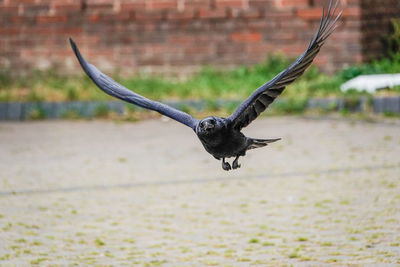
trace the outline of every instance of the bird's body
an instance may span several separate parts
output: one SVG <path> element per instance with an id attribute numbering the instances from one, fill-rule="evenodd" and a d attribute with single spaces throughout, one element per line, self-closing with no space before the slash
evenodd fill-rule
<path id="1" fill-rule="evenodd" d="M 100 89 L 110 95 L 145 108 L 156 111 L 179 122 L 193 129 L 197 135 L 205 149 L 209 153 L 218 160 L 222 159 L 222 169 L 227 170 L 239 168 L 238 158 L 245 155 L 247 150 L 265 146 L 270 143 L 280 140 L 280 138 L 272 139 L 258 139 L 246 137 L 240 130 L 247 126 L 255 119 L 281 94 L 285 87 L 301 76 L 316 56 L 324 42 L 335 29 L 335 25 L 341 14 L 341 12 L 335 17 L 338 1 L 333 8 L 331 0 L 329 6 L 327 13 L 323 12 L 318 31 L 306 50 L 297 60 L 286 69 L 277 75 L 271 80 L 260 87 L 249 96 L 236 110 L 231 116 L 224 118 L 214 116 L 205 118 L 201 120 L 196 119 L 186 113 L 159 102 L 150 100 L 133 92 L 119 84 L 109 77 L 101 72 L 94 66 L 90 64 L 83 58 L 74 42 L 70 39 L 72 47 L 82 67 L 86 73 L 95 83 Z M 232 166 L 224 160 L 225 158 L 235 157 Z"/>
<path id="2" fill-rule="evenodd" d="M 218 160 L 223 159 L 223 169 L 227 170 L 231 169 L 230 164 L 226 163 L 224 159 L 226 158 L 237 157 L 232 165 L 233 170 L 240 167 L 237 160 L 240 156 L 245 156 L 247 150 L 265 146 L 269 143 L 281 140 L 279 139 L 256 139 L 247 137 L 239 130 L 233 128 L 233 124 L 225 118 L 213 116 L 214 117 L 208 117 L 200 121 L 195 131 L 205 150 L 212 155 Z"/>
<path id="3" fill-rule="evenodd" d="M 197 135 L 207 152 L 211 154 L 217 159 L 233 157 L 239 155 L 244 156 L 246 151 L 249 144 L 249 139 L 245 136 L 239 131 L 233 130 L 227 122 L 225 118 L 213 117 L 209 120 L 217 120 L 222 122 L 221 127 L 217 127 L 218 130 L 208 132 L 201 129 L 196 129 Z"/>

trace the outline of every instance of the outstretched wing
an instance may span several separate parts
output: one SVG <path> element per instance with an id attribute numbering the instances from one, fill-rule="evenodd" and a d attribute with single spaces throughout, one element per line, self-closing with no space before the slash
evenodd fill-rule
<path id="1" fill-rule="evenodd" d="M 335 15 L 339 0 L 338 0 L 333 8 L 332 1 L 331 0 L 326 14 L 324 8 L 318 31 L 314 38 L 311 41 L 305 52 L 293 63 L 286 69 L 280 73 L 271 80 L 260 87 L 247 99 L 246 99 L 228 119 L 235 129 L 240 129 L 247 126 L 255 119 L 281 94 L 285 87 L 294 81 L 303 74 L 306 69 L 310 66 L 313 60 L 319 51 L 324 42 L 336 28 L 336 24 L 342 13 L 341 11 L 335 18 Z"/>
<path id="2" fill-rule="evenodd" d="M 83 58 L 78 49 L 74 41 L 70 37 L 70 42 L 73 49 L 83 69 L 86 73 L 94 82 L 98 87 L 106 93 L 110 95 L 120 99 L 139 106 L 148 109 L 156 111 L 166 116 L 184 124 L 191 127 L 194 131 L 199 121 L 188 114 L 184 112 L 159 102 L 150 100 L 140 95 L 135 93 L 128 89 L 124 87 L 100 71 L 94 66 L 90 64 Z"/>

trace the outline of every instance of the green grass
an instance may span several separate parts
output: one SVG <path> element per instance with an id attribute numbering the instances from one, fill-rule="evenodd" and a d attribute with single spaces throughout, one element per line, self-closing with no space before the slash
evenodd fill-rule
<path id="1" fill-rule="evenodd" d="M 269 55 L 264 62 L 253 66 L 243 66 L 230 70 L 224 70 L 211 67 L 205 67 L 198 73 L 184 80 L 151 76 L 137 76 L 122 78 L 117 75 L 113 75 L 116 80 L 128 88 L 149 98 L 158 100 L 177 99 L 205 99 L 207 110 L 219 109 L 214 99 L 231 99 L 242 100 L 248 97 L 253 91 L 290 65 L 292 61 L 279 54 Z M 53 71 L 45 72 L 36 72 L 26 77 L 12 77 L 11 72 L 2 70 L 0 74 L 0 102 L 15 101 L 61 101 L 84 100 L 102 100 L 113 99 L 96 87 L 92 81 L 85 75 L 74 77 L 62 76 Z M 400 72 L 400 53 L 393 55 L 389 58 L 367 64 L 348 67 L 335 75 L 329 76 L 320 72 L 313 66 L 300 78 L 284 91 L 283 97 L 289 99 L 287 103 L 275 104 L 275 110 L 285 112 L 289 111 L 295 113 L 303 110 L 307 99 L 311 97 L 343 96 L 339 88 L 342 83 L 361 74 L 384 73 L 393 73 Z M 36 110 L 30 115 L 34 118 L 40 118 L 44 115 L 40 110 Z M 107 115 L 103 108 L 96 111 L 101 117 Z M 231 111 L 237 106 L 232 103 L 231 107 L 226 107 Z M 393 89 L 396 94 L 400 93 L 400 87 Z M 360 93 L 349 92 L 350 96 Z"/>

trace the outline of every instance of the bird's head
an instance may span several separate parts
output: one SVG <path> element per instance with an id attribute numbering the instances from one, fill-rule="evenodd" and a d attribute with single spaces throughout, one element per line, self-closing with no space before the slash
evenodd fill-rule
<path id="1" fill-rule="evenodd" d="M 201 120 L 198 125 L 196 131 L 199 134 L 209 135 L 214 133 L 216 132 L 223 127 L 224 127 L 224 121 L 222 118 L 211 116 L 213 117 L 208 117 Z"/>

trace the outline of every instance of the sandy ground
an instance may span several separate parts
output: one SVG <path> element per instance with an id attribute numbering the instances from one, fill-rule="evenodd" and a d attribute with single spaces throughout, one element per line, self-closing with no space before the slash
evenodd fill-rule
<path id="1" fill-rule="evenodd" d="M 316 120 L 294 117 L 259 119 L 244 131 L 248 136 L 263 138 L 283 137 L 282 141 L 261 149 L 250 151 L 246 157 L 241 159 L 242 169 L 225 173 L 221 168 L 220 163 L 206 153 L 191 130 L 172 121 L 153 120 L 136 123 L 119 123 L 103 121 L 0 123 L 0 266 L 47 265 L 206 266 L 398 266 L 400 262 L 400 126 L 381 123 L 353 122 L 341 120 Z"/>

